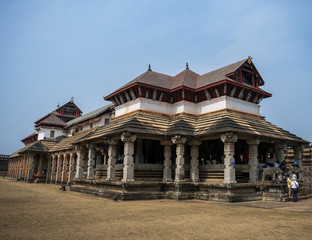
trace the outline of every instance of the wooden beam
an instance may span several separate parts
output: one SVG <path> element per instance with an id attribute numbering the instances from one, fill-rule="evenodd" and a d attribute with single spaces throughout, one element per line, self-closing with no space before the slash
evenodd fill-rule
<path id="1" fill-rule="evenodd" d="M 244 68 L 242 68 L 242 70 L 248 72 L 252 74 L 254 74 L 254 72 Z"/>
<path id="2" fill-rule="evenodd" d="M 254 74 L 252 74 L 252 87 L 256 87 L 255 86 Z"/>
<path id="3" fill-rule="evenodd" d="M 242 76 L 242 69 L 240 72 L 240 83 L 244 82 L 243 81 Z"/>

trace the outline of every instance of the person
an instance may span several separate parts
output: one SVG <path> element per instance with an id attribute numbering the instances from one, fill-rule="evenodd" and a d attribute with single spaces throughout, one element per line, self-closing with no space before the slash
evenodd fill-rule
<path id="1" fill-rule="evenodd" d="M 294 173 L 293 172 L 292 179 L 297 179 L 297 175 Z"/>
<path id="2" fill-rule="evenodd" d="M 290 194 L 288 194 L 290 199 L 291 195 L 291 189 L 292 175 L 289 175 L 289 177 L 287 179 L 288 193 Z"/>
<path id="3" fill-rule="evenodd" d="M 291 187 L 293 198 L 293 202 L 297 202 L 298 201 L 297 196 L 299 185 L 299 184 L 296 180 L 296 178 L 293 178 L 291 183 Z"/>
<path id="4" fill-rule="evenodd" d="M 279 167 L 279 165 L 277 161 L 273 158 L 272 157 L 272 161 L 273 167 Z"/>

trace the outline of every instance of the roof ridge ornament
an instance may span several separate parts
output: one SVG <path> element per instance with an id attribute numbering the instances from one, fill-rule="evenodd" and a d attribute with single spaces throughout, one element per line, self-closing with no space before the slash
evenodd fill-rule
<path id="1" fill-rule="evenodd" d="M 247 60 L 250 65 L 252 63 L 252 59 L 254 59 L 250 56 L 249 55 Z"/>
<path id="2" fill-rule="evenodd" d="M 187 61 L 186 64 L 186 69 L 189 69 L 189 66 Z"/>
<path id="3" fill-rule="evenodd" d="M 148 67 L 148 71 L 153 71 L 151 69 L 151 65 L 149 63 Z"/>

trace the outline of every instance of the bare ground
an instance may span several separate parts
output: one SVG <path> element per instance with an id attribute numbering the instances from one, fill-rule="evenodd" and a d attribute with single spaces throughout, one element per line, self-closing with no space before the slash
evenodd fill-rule
<path id="1" fill-rule="evenodd" d="M 271 209 L 261 207 L 266 202 L 260 202 L 256 208 L 254 203 L 249 205 L 239 204 L 229 204 L 195 200 L 189 201 L 161 200 L 116 202 L 92 196 L 68 191 L 64 192 L 58 190 L 60 186 L 52 184 L 28 184 L 0 178 L 0 239 L 117 239 L 262 239 L 311 239 L 312 233 L 312 212 L 303 210 L 299 211 L 292 211 L 295 207 L 304 202 L 292 203 L 284 203 L 280 208 L 277 202 Z M 309 208 L 311 202 L 305 203 Z"/>

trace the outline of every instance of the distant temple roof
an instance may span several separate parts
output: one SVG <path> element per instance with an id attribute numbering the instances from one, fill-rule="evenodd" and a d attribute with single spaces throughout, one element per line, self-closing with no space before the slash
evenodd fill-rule
<path id="1" fill-rule="evenodd" d="M 64 128 L 68 128 L 72 126 L 89 120 L 97 117 L 107 112 L 109 112 L 114 105 L 113 104 L 109 104 L 109 105 L 104 106 L 86 114 L 69 121 L 66 123 L 66 127 Z"/>
<path id="2" fill-rule="evenodd" d="M 68 121 L 69 121 L 80 116 L 81 116 L 82 111 L 74 104 L 72 100 L 63 105 L 64 106 L 59 107 L 50 113 L 35 122 L 35 127 L 37 127 L 41 125 L 55 126 L 59 126 L 64 127 Z"/>

